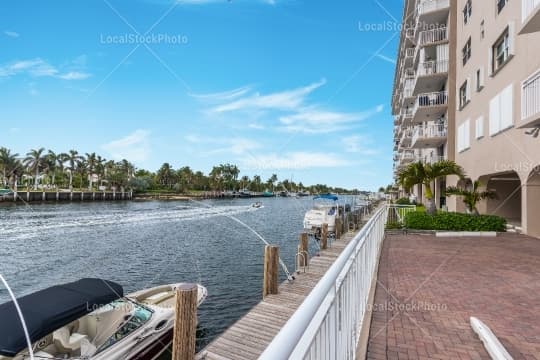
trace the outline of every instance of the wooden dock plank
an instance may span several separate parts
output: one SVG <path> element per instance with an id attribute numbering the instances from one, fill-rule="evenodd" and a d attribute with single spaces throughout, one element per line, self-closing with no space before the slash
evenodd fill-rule
<path id="1" fill-rule="evenodd" d="M 319 255 L 312 258 L 308 267 L 295 274 L 296 279 L 292 282 L 287 281 L 279 285 L 277 294 L 268 296 L 258 304 L 198 354 L 198 359 L 205 360 L 248 360 L 257 359 L 272 340 L 308 295 L 352 239 L 356 233 L 348 231 L 340 240 L 334 241 L 328 249 L 320 251 Z"/>

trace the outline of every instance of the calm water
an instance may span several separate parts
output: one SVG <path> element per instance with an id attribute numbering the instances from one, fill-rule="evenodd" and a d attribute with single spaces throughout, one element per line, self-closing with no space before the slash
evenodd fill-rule
<path id="1" fill-rule="evenodd" d="M 262 200 L 264 208 L 256 209 L 249 205 L 255 200 L 245 199 L 204 201 L 210 208 L 191 202 L 130 202 L 43 204 L 0 206 L 0 272 L 9 282 L 18 297 L 52 285 L 75 280 L 84 277 L 98 277 L 112 280 L 122 284 L 127 292 L 163 284 L 179 282 L 199 282 L 208 288 L 209 297 L 199 310 L 199 346 L 205 345 L 255 305 L 261 298 L 263 243 L 250 231 L 223 215 L 233 215 L 256 230 L 270 243 L 279 245 L 281 255 L 290 272 L 294 272 L 294 257 L 304 214 L 312 205 L 311 199 L 271 198 Z M 0 304 L 8 300 L 7 290 L 0 288 Z M 285 279 L 283 271 L 280 276 Z"/>

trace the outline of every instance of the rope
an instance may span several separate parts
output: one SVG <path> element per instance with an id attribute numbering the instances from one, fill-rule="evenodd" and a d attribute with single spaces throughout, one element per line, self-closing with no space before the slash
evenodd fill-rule
<path id="1" fill-rule="evenodd" d="M 238 223 L 249 230 L 250 231 L 260 239 L 265 244 L 269 246 L 271 245 L 255 230 L 251 227 L 234 216 L 233 215 L 223 214 L 217 214 L 226 217 Z M 293 281 L 295 278 L 291 275 L 281 257 L 279 257 L 279 263 L 287 277 L 288 281 Z M 212 206 L 196 200 L 190 199 L 192 202 L 200 204 L 208 208 L 212 208 Z"/>

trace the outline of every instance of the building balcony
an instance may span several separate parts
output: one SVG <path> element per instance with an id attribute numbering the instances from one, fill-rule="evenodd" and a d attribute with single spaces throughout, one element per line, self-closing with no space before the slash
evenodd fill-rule
<path id="1" fill-rule="evenodd" d="M 420 32 L 419 39 L 419 46 L 427 46 L 435 44 L 443 43 L 448 41 L 448 30 L 445 26 L 437 29 L 428 30 Z"/>
<path id="2" fill-rule="evenodd" d="M 435 148 L 440 146 L 446 142 L 447 138 L 447 127 L 446 123 L 428 123 L 430 124 L 420 125 L 416 126 L 411 141 L 411 147 L 415 149 L 430 148 Z"/>
<path id="3" fill-rule="evenodd" d="M 414 151 L 410 150 L 404 150 L 401 154 L 399 159 L 401 164 L 409 164 L 414 162 L 417 161 L 418 158 Z"/>
<path id="4" fill-rule="evenodd" d="M 413 135 L 413 129 L 411 128 L 404 128 L 402 131 L 401 139 L 400 142 L 400 146 L 406 148 L 411 146 L 412 139 Z"/>
<path id="5" fill-rule="evenodd" d="M 448 105 L 448 93 L 445 91 L 439 91 L 441 92 L 422 93 L 417 96 L 415 104 L 413 110 L 413 116 L 412 121 L 416 123 L 426 122 L 433 121 L 442 117 L 446 113 Z"/>
<path id="6" fill-rule="evenodd" d="M 410 125 L 410 124 L 412 121 L 414 114 L 413 109 L 411 108 L 405 108 L 407 109 L 403 109 L 401 113 L 402 118 L 401 120 L 403 125 Z"/>
<path id="7" fill-rule="evenodd" d="M 433 164 L 442 161 L 447 160 L 446 156 L 436 155 L 431 154 L 431 155 L 420 156 L 418 160 L 424 164 Z"/>
<path id="8" fill-rule="evenodd" d="M 522 83 L 521 98 L 521 120 L 518 127 L 522 128 L 531 127 L 535 127 L 540 125 L 540 69 L 538 71 Z"/>
<path id="9" fill-rule="evenodd" d="M 433 91 L 441 88 L 446 81 L 448 74 L 449 63 L 448 59 L 444 59 L 440 60 L 428 61 L 419 64 L 414 85 L 413 95 L 417 95 L 419 93 L 424 93 Z"/>
<path id="10" fill-rule="evenodd" d="M 416 30 L 412 28 L 408 28 L 410 29 L 406 29 L 405 34 L 405 38 L 411 46 L 412 45 L 416 45 Z"/>
<path id="11" fill-rule="evenodd" d="M 540 31 L 540 0 L 522 0 L 522 27 L 519 34 L 527 34 Z"/>
<path id="12" fill-rule="evenodd" d="M 417 24 L 425 27 L 434 24 L 446 23 L 450 9 L 450 0 L 419 0 L 416 10 L 416 18 Z"/>
<path id="13" fill-rule="evenodd" d="M 404 59 L 404 66 L 408 66 L 409 67 L 412 65 L 415 54 L 416 49 L 415 47 L 405 48 Z"/>

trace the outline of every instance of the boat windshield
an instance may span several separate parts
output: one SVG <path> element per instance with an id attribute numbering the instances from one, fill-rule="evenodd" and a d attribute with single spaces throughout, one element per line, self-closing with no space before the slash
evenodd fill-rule
<path id="1" fill-rule="evenodd" d="M 118 300 L 111 303 L 110 305 L 115 308 L 130 306 L 133 308 L 132 312 L 125 317 L 125 321 L 119 326 L 115 333 L 111 336 L 99 347 L 98 352 L 102 351 L 107 348 L 115 344 L 135 331 L 140 328 L 151 318 L 152 314 L 151 310 L 136 303 L 128 302 L 124 300 Z"/>

